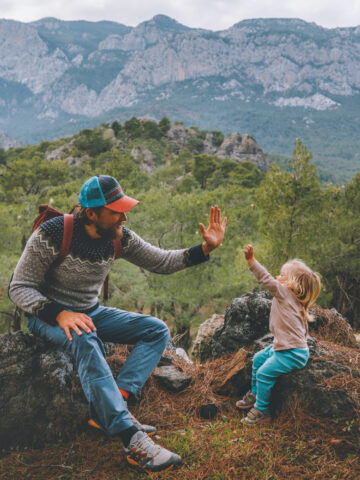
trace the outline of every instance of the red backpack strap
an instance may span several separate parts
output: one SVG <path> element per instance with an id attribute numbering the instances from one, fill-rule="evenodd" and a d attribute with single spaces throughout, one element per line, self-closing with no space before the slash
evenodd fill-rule
<path id="1" fill-rule="evenodd" d="M 121 254 L 122 248 L 122 244 L 121 239 L 117 238 L 113 240 L 114 248 L 114 255 L 115 259 L 119 258 Z"/>
<path id="2" fill-rule="evenodd" d="M 63 261 L 69 252 L 73 233 L 74 216 L 70 214 L 64 214 L 64 227 L 62 243 L 60 251 L 58 256 L 56 260 L 53 265 L 53 267 L 59 266 Z"/>
<path id="3" fill-rule="evenodd" d="M 116 259 L 120 257 L 121 256 L 122 246 L 121 239 L 118 238 L 113 240 L 114 250 L 114 258 Z M 108 300 L 109 296 L 108 288 L 109 282 L 109 275 L 106 276 L 103 286 L 103 298 L 104 300 Z"/>

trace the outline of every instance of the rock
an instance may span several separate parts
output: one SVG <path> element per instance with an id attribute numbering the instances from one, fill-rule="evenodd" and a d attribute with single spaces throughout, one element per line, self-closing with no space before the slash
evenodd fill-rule
<path id="1" fill-rule="evenodd" d="M 175 367 L 173 366 L 164 366 L 162 367 L 157 367 L 153 374 L 154 378 L 158 381 L 160 385 L 173 392 L 179 392 L 186 388 L 191 382 L 192 378 L 191 376 L 185 374 Z"/>
<path id="2" fill-rule="evenodd" d="M 88 408 L 88 403 L 83 392 L 78 376 L 75 370 L 70 352 L 56 349 L 35 336 L 19 331 L 15 333 L 0 335 L 0 450 L 18 446 L 41 446 L 55 443 L 61 440 L 67 441 L 88 428 L 87 421 L 89 417 Z M 105 343 L 104 345 L 109 365 L 115 378 L 119 373 L 131 347 Z M 187 380 L 185 375 L 182 382 L 190 383 L 191 377 Z M 169 357 L 172 363 L 172 357 L 165 353 L 162 360 Z"/>
<path id="3" fill-rule="evenodd" d="M 46 346 L 42 340 L 20 331 L 13 334 L 0 335 L 0 414 L 1 418 L 0 429 L 0 448 L 8 448 L 15 445 L 42 445 L 52 443 L 61 439 L 68 439 L 77 432 L 83 431 L 86 425 L 88 406 L 77 376 L 74 372 L 73 364 L 69 353 L 56 351 Z"/>
<path id="4" fill-rule="evenodd" d="M 269 318 L 271 303 L 269 295 L 265 292 L 256 293 L 251 292 L 233 300 L 227 309 L 225 315 L 223 327 L 216 330 L 210 342 L 211 357 L 216 358 L 227 353 L 236 352 L 242 347 L 247 346 L 268 332 Z"/>
<path id="5" fill-rule="evenodd" d="M 353 397 L 351 390 L 342 388 L 333 389 L 328 386 L 334 381 L 338 381 L 339 377 L 343 377 L 345 383 L 353 378 L 360 379 L 360 372 L 357 368 L 352 369 L 330 358 L 334 355 L 330 346 L 324 347 L 316 339 L 309 337 L 308 342 L 310 353 L 310 359 L 305 368 L 280 376 L 276 383 L 271 396 L 271 412 L 275 416 L 285 409 L 291 408 L 296 403 L 302 408 L 320 417 L 339 417 L 356 410 L 357 404 Z M 272 335 L 267 335 L 255 341 L 253 350 L 241 349 L 222 362 L 221 366 L 217 365 L 213 386 L 216 393 L 241 397 L 251 388 L 252 359 L 255 353 L 271 344 L 273 339 Z"/>
<path id="6" fill-rule="evenodd" d="M 230 158 L 240 162 L 245 161 L 249 161 L 256 164 L 257 168 L 262 171 L 268 171 L 270 164 L 268 159 L 261 148 L 253 137 L 247 134 L 241 135 L 238 133 L 231 133 L 223 142 L 215 154 L 221 158 Z"/>
<path id="7" fill-rule="evenodd" d="M 222 328 L 224 321 L 224 315 L 213 314 L 214 315 L 201 324 L 198 330 L 195 340 L 194 340 L 191 352 L 192 356 L 197 360 L 203 362 L 211 358 L 211 354 L 210 343 L 213 336 L 216 330 Z"/>
<path id="8" fill-rule="evenodd" d="M 131 151 L 131 155 L 134 159 L 139 161 L 140 163 L 140 170 L 148 174 L 150 174 L 156 169 L 156 165 L 151 151 L 145 148 L 139 147 L 134 147 Z"/>
<path id="9" fill-rule="evenodd" d="M 209 344 L 206 355 L 204 354 L 202 361 L 217 358 L 222 355 L 237 351 L 239 348 L 248 346 L 257 341 L 269 331 L 269 317 L 271 306 L 271 297 L 266 291 L 260 292 L 251 292 L 233 300 L 226 311 L 223 326 L 215 329 L 212 338 L 210 330 L 206 340 Z M 341 345 L 352 347 L 356 347 L 357 343 L 353 332 L 347 320 L 343 317 L 334 309 L 324 309 L 316 305 L 312 307 L 311 313 L 314 315 L 314 322 L 309 322 L 309 333 L 317 338 L 332 341 Z"/>
<path id="10" fill-rule="evenodd" d="M 327 381 L 341 377 L 345 380 L 350 380 L 354 377 L 360 379 L 360 371 L 355 369 L 351 370 L 345 365 L 329 360 L 325 358 L 311 358 L 304 369 L 294 371 L 289 374 L 282 375 L 277 382 L 272 392 L 271 399 L 271 411 L 275 415 L 286 409 L 291 409 L 295 402 L 316 416 L 325 417 L 341 417 L 357 410 L 357 405 L 351 393 L 342 388 L 330 389 L 327 384 Z"/>
<path id="11" fill-rule="evenodd" d="M 21 146 L 21 142 L 16 139 L 9 136 L 4 132 L 0 129 L 0 148 L 2 148 L 5 150 L 7 150 L 12 147 L 16 148 L 17 147 Z M 3 105 L 3 103 L 0 98 L 0 109 Z"/>
<path id="12" fill-rule="evenodd" d="M 192 137 L 197 133 L 192 130 L 185 128 L 182 124 L 178 123 L 174 123 L 168 131 L 166 135 L 169 140 L 179 149 L 185 146 Z"/>
<path id="13" fill-rule="evenodd" d="M 175 353 L 178 357 L 182 358 L 182 360 L 189 364 L 191 364 L 193 363 L 189 358 L 186 352 L 183 348 L 178 347 L 177 349 L 176 347 Z"/>
<path id="14" fill-rule="evenodd" d="M 309 322 L 309 330 L 315 334 L 319 338 L 331 341 L 338 344 L 350 347 L 357 347 L 357 341 L 353 331 L 348 321 L 338 312 L 334 308 L 330 309 L 323 309 L 318 306 L 313 306 L 310 312 L 314 317 L 314 321 Z"/>

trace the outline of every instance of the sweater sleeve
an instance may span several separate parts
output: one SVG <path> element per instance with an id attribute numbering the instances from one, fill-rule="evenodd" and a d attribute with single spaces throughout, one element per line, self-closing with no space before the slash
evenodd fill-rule
<path id="1" fill-rule="evenodd" d="M 263 265 L 256 261 L 250 268 L 250 270 L 258 281 L 263 284 L 270 293 L 272 295 L 276 297 L 283 297 L 284 289 L 285 287 L 272 276 Z"/>
<path id="2" fill-rule="evenodd" d="M 64 308 L 64 307 L 49 299 L 42 293 L 46 280 L 45 281 L 46 274 L 51 266 L 58 256 L 59 250 L 51 241 L 50 237 L 38 228 L 32 235 L 28 241 L 16 267 L 9 286 L 9 297 L 17 306 L 30 315 L 35 315 L 50 324 L 56 325 L 56 317 Z"/>
<path id="3" fill-rule="evenodd" d="M 134 232 L 124 229 L 122 258 L 151 272 L 162 274 L 170 274 L 181 270 L 204 262 L 209 260 L 209 255 L 204 255 L 201 244 L 186 249 L 174 250 L 166 250 L 155 247 L 145 241 Z"/>

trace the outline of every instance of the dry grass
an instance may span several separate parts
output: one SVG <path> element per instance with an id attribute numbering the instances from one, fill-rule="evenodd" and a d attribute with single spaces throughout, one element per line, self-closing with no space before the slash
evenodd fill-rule
<path id="1" fill-rule="evenodd" d="M 313 336 L 320 340 L 330 341 L 340 345 L 351 347 L 357 347 L 357 342 L 354 333 L 350 326 L 342 317 L 337 315 L 332 311 L 328 309 L 324 309 L 317 305 L 313 305 L 310 310 L 310 313 L 316 317 L 319 325 L 318 329 L 314 332 L 311 327 L 311 322 L 310 325 L 310 331 Z"/>
<path id="2" fill-rule="evenodd" d="M 315 418 L 294 403 L 289 411 L 269 425 L 257 426 L 242 425 L 241 420 L 243 414 L 236 411 L 234 398 L 216 395 L 212 389 L 222 362 L 218 360 L 205 365 L 186 365 L 181 362 L 177 365 L 193 377 L 193 383 L 185 390 L 177 394 L 160 389 L 152 377 L 146 385 L 141 402 L 131 410 L 143 422 L 157 425 L 161 436 L 160 443 L 183 456 L 183 465 L 175 471 L 151 475 L 155 479 L 190 480 L 214 480 L 251 479 L 278 480 L 282 479 L 299 480 L 326 480 L 330 479 L 353 480 L 360 478 L 359 452 L 359 418 L 353 416 L 345 418 L 328 420 Z M 41 450 L 27 450 L 20 452 L 13 452 L 2 458 L 0 466 L 0 480 L 17 480 L 23 478 L 35 480 L 123 480 L 144 479 L 148 476 L 129 467 L 126 461 L 118 439 L 103 437 L 100 432 L 90 431 L 79 436 L 70 444 L 51 447 Z M 359 354 L 357 350 L 344 347 L 336 347 L 333 360 L 349 365 L 359 366 Z M 202 420 L 199 416 L 200 406 L 206 403 L 216 403 L 220 410 L 214 420 Z M 120 349 L 108 360 L 120 365 L 126 356 L 126 349 Z M 356 389 L 357 385 L 345 382 L 348 389 Z M 328 388 L 339 388 L 329 384 Z M 334 378 L 335 383 L 343 380 Z M 329 345 L 323 342 L 324 348 Z"/>

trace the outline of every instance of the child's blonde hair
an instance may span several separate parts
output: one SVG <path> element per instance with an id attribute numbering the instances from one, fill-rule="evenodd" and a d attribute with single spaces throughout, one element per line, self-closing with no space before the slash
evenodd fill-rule
<path id="1" fill-rule="evenodd" d="M 297 259 L 293 259 L 285 263 L 282 268 L 286 270 L 285 274 L 288 278 L 284 283 L 295 295 L 304 308 L 303 317 L 305 323 L 312 319 L 308 312 L 309 307 L 314 303 L 320 292 L 321 288 L 321 282 L 318 274 L 314 272 L 302 261 Z"/>

